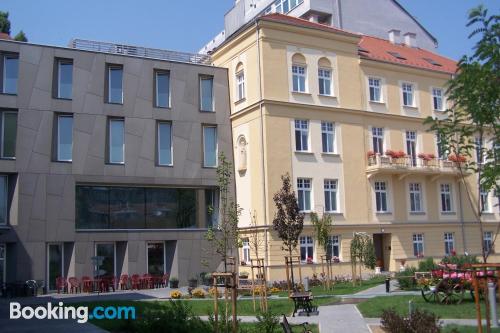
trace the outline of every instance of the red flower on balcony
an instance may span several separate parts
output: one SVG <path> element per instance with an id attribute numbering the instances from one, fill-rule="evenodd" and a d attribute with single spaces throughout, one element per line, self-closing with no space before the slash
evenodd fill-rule
<path id="1" fill-rule="evenodd" d="M 448 156 L 448 160 L 453 162 L 462 163 L 467 161 L 466 157 L 461 155 L 452 154 Z"/>
<path id="2" fill-rule="evenodd" d="M 373 157 L 377 154 L 375 152 L 370 150 L 370 151 L 367 152 L 367 156 L 368 158 Z"/>
<path id="3" fill-rule="evenodd" d="M 425 161 L 430 161 L 434 159 L 435 157 L 435 155 L 431 153 L 419 153 L 418 155 L 418 159 L 419 158 Z"/>

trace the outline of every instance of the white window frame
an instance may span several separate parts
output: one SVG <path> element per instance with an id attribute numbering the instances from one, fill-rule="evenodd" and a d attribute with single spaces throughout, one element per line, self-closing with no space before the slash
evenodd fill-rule
<path id="1" fill-rule="evenodd" d="M 435 111 L 444 111 L 445 109 L 445 105 L 444 92 L 442 88 L 431 87 L 431 95 L 432 109 Z M 436 103 L 441 106 L 439 107 L 441 108 L 436 108 Z"/>
<path id="2" fill-rule="evenodd" d="M 308 258 L 312 258 L 312 262 L 315 262 L 314 249 L 314 241 L 312 236 L 300 236 L 299 240 L 300 246 L 300 252 L 301 254 L 303 248 L 305 248 L 306 256 L 306 260 L 301 260 L 302 263 L 306 263 Z M 311 248 L 312 253 L 308 253 Z"/>
<path id="3" fill-rule="evenodd" d="M 1 118 L 2 127 L 1 125 L 0 140 L 0 158 L 2 159 L 15 160 L 16 156 L 11 157 L 5 156 L 4 155 L 4 137 L 5 127 L 4 129 L 5 123 L 5 115 L 8 114 L 13 114 L 17 116 L 17 112 L 7 111 L 0 111 L 2 119 Z M 16 138 L 16 146 L 17 144 L 17 136 Z M 17 126 L 17 122 L 16 120 L 16 124 Z"/>
<path id="4" fill-rule="evenodd" d="M 74 123 L 74 119 L 73 115 L 67 114 L 58 114 L 57 117 L 57 161 L 64 162 L 72 162 L 73 144 L 73 130 L 74 124 L 73 122 L 72 131 L 71 154 L 71 158 L 69 159 L 62 159 L 60 156 L 60 144 L 61 146 L 60 140 L 61 136 L 60 132 L 61 128 L 60 121 L 61 118 L 72 118 Z"/>
<path id="5" fill-rule="evenodd" d="M 483 234 L 483 247 L 487 252 L 488 253 L 492 253 L 493 247 L 493 232 L 489 231 L 485 231 Z"/>
<path id="6" fill-rule="evenodd" d="M 303 64 L 292 64 L 292 91 L 298 93 L 307 93 L 307 66 Z M 297 78 L 297 91 L 295 88 L 293 83 L 296 76 Z M 301 79 L 303 79 L 303 88 L 301 85 Z"/>
<path id="7" fill-rule="evenodd" d="M 149 259 L 148 246 L 151 244 L 162 244 L 163 246 L 163 262 L 164 260 L 163 267 L 163 274 L 166 274 L 166 243 L 161 241 L 147 241 L 146 244 L 146 263 L 145 272 L 147 272 L 149 274 L 148 268 L 149 270 Z M 116 244 L 115 246 L 115 277 L 116 275 Z"/>
<path id="8" fill-rule="evenodd" d="M 383 103 L 382 83 L 382 79 L 377 77 L 368 77 L 368 93 L 369 101 L 372 102 L 379 103 Z M 378 99 L 372 99 L 372 88 L 374 92 L 374 96 L 376 96 L 375 92 L 378 91 Z M 378 82 L 378 85 L 375 84 L 375 82 Z"/>
<path id="9" fill-rule="evenodd" d="M 247 264 L 250 264 L 251 262 L 251 250 L 249 238 L 243 238 L 242 241 L 242 257 L 243 261 Z"/>
<path id="10" fill-rule="evenodd" d="M 418 155 L 417 150 L 418 152 L 418 132 L 413 130 L 406 130 L 404 134 L 405 134 L 405 147 L 406 153 L 410 159 L 410 165 L 415 167 L 416 166 L 417 166 L 418 161 L 417 159 Z M 411 143 L 415 143 L 412 146 Z"/>
<path id="11" fill-rule="evenodd" d="M 339 187 L 339 183 L 337 179 L 324 179 L 324 188 L 325 208 L 325 212 L 330 213 L 335 213 L 339 212 L 339 195 L 338 191 Z M 331 208 L 335 205 L 334 209 L 327 210 L 327 200 L 329 201 L 330 207 Z M 332 200 L 332 196 L 333 198 L 335 200 Z"/>
<path id="12" fill-rule="evenodd" d="M 170 108 L 171 106 L 171 89 L 170 72 L 165 70 L 158 70 L 156 71 L 155 72 L 155 107 L 160 108 Z M 169 83 L 169 87 L 167 105 L 165 106 L 160 106 L 159 99 L 159 92 L 158 77 L 162 75 L 164 75 L 168 76 Z"/>
<path id="13" fill-rule="evenodd" d="M 491 206 L 489 200 L 489 192 L 484 190 L 481 187 L 480 191 L 481 211 L 484 213 L 491 213 Z"/>
<path id="14" fill-rule="evenodd" d="M 110 118 L 108 123 L 109 128 L 108 133 L 109 131 L 109 148 L 108 146 L 109 162 L 111 164 L 116 164 L 121 165 L 125 164 L 125 119 L 121 118 Z M 112 146 L 112 125 L 110 125 L 114 122 L 122 122 L 123 124 L 123 140 L 122 149 L 123 161 L 113 161 L 112 158 L 111 148 Z"/>
<path id="15" fill-rule="evenodd" d="M 454 208 L 453 195 L 452 184 L 448 183 L 441 183 L 440 185 L 439 183 L 440 189 L 440 212 L 443 213 L 452 213 Z M 449 203 L 449 208 L 448 206 L 445 202 L 445 197 L 448 197 Z"/>
<path id="16" fill-rule="evenodd" d="M 202 146 L 203 152 L 203 166 L 206 168 L 217 168 L 218 166 L 218 159 L 219 155 L 218 148 L 218 127 L 215 125 L 204 125 L 202 126 L 203 144 L 203 148 Z M 205 128 L 215 128 L 215 139 L 216 143 L 215 156 L 215 165 L 211 166 L 206 165 L 206 157 L 205 144 L 206 140 L 205 135 Z"/>
<path id="17" fill-rule="evenodd" d="M 414 256 L 417 257 L 423 257 L 425 252 L 425 243 L 424 234 L 420 233 L 416 233 L 412 235 L 413 253 Z M 422 251 L 415 253 L 416 251 L 414 250 L 421 250 Z"/>
<path id="18" fill-rule="evenodd" d="M 246 94 L 245 87 L 246 86 L 245 81 L 245 74 L 244 70 L 241 70 L 236 73 L 235 81 L 236 81 L 237 101 L 240 101 L 245 99 L 246 98 Z"/>
<path id="19" fill-rule="evenodd" d="M 423 193 L 422 184 L 420 183 L 416 183 L 412 182 L 408 184 L 409 192 L 409 198 L 410 202 L 409 207 L 410 213 L 423 213 L 424 211 L 423 200 Z M 412 202 L 414 202 L 415 209 L 412 209 Z"/>
<path id="20" fill-rule="evenodd" d="M 309 121 L 307 120 L 302 120 L 296 119 L 295 121 L 294 119 L 295 137 L 295 151 L 300 152 L 309 152 Z M 297 142 L 297 132 L 299 132 L 300 136 L 300 143 Z M 300 145 L 300 149 L 297 149 L 298 144 Z M 305 142 L 304 140 L 305 137 Z M 305 148 L 304 146 L 305 143 Z"/>
<path id="21" fill-rule="evenodd" d="M 337 247 L 338 256 L 336 256 L 340 261 L 341 255 L 341 236 L 339 235 L 329 235 L 328 237 L 328 241 L 327 246 L 330 250 L 331 252 L 332 258 L 335 257 L 334 252 L 334 248 Z"/>
<path id="22" fill-rule="evenodd" d="M 405 107 L 416 107 L 415 94 L 415 84 L 408 82 L 402 82 L 401 84 L 402 98 L 402 105 Z M 411 104 L 405 104 L 405 93 L 407 97 L 407 101 L 408 100 L 410 96 L 411 100 Z"/>
<path id="23" fill-rule="evenodd" d="M 336 152 L 336 127 L 334 122 L 323 121 L 321 122 L 322 144 L 322 152 L 325 153 L 335 154 Z M 325 137 L 326 139 L 326 145 L 325 142 Z M 326 147 L 326 152 L 325 149 L 325 145 Z"/>
<path id="24" fill-rule="evenodd" d="M 167 121 L 160 121 L 158 122 L 157 123 L 157 130 L 158 140 L 157 144 L 158 164 L 160 166 L 173 166 L 173 130 L 172 123 Z M 161 163 L 160 160 L 160 141 L 161 137 L 160 132 L 160 126 L 163 125 L 169 125 L 170 127 L 170 162 L 169 164 Z"/>
<path id="25" fill-rule="evenodd" d="M 375 204 L 375 209 L 376 213 L 388 213 L 389 211 L 388 189 L 388 186 L 387 181 L 376 181 L 374 182 Z M 382 197 L 385 197 L 385 211 L 384 209 L 380 210 L 378 208 L 378 199 L 382 200 Z M 380 205 L 382 209 L 383 208 L 382 201 L 381 201 Z"/>
<path id="26" fill-rule="evenodd" d="M 450 232 L 445 232 L 444 235 L 444 241 L 445 251 L 445 255 L 451 255 L 451 254 L 455 249 L 454 237 L 454 233 Z M 450 245 L 451 243 L 451 247 L 450 249 Z"/>
<path id="27" fill-rule="evenodd" d="M 333 72 L 331 68 L 319 67 L 318 70 L 318 81 L 319 89 L 318 91 L 319 95 L 324 96 L 333 96 L 333 82 L 332 78 L 333 76 Z M 329 88 L 329 94 L 325 93 Z M 324 93 L 321 93 L 321 89 L 323 89 Z M 328 75 L 325 74 L 328 73 Z"/>
<path id="28" fill-rule="evenodd" d="M 57 61 L 58 65 L 57 71 L 58 71 L 57 93 L 57 97 L 60 99 L 66 99 L 71 100 L 72 98 L 72 94 L 71 92 L 71 97 L 61 97 L 61 89 L 60 91 L 61 85 L 61 65 L 66 65 L 71 64 L 72 68 L 72 72 L 73 70 L 73 62 L 69 60 L 62 59 L 58 59 Z M 72 91 L 73 89 L 73 81 L 71 85 Z"/>
<path id="29" fill-rule="evenodd" d="M 304 209 L 299 211 L 304 212 L 310 212 L 313 206 L 312 199 L 312 179 L 308 178 L 297 178 L 297 198 L 299 201 L 299 192 L 303 191 L 302 196 L 303 201 L 302 204 Z M 306 194 L 308 194 L 310 207 L 306 207 Z M 299 203 L 299 210 L 300 208 L 300 201 Z"/>
<path id="30" fill-rule="evenodd" d="M 373 152 L 377 153 L 381 155 L 384 155 L 385 147 L 385 129 L 382 127 L 372 127 L 371 130 L 372 142 L 372 146 Z M 376 151 L 379 149 L 378 145 L 381 141 L 381 151 Z M 377 142 L 377 147 L 376 149 L 375 143 L 375 139 Z"/>

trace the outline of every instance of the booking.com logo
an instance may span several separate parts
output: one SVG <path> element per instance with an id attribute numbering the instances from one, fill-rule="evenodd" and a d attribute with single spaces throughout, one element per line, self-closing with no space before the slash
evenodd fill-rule
<path id="1" fill-rule="evenodd" d="M 122 319 L 136 319 L 136 308 L 132 306 L 106 306 L 108 307 L 98 306 L 94 307 L 89 314 L 89 308 L 85 306 L 73 307 L 75 306 L 64 306 L 64 302 L 59 302 L 58 305 L 53 305 L 50 301 L 46 305 L 34 307 L 30 306 L 21 306 L 21 304 L 17 302 L 10 302 L 10 319 L 50 319 L 54 320 L 67 319 L 72 319 L 77 320 L 78 323 L 85 323 L 90 319 L 105 320 Z"/>

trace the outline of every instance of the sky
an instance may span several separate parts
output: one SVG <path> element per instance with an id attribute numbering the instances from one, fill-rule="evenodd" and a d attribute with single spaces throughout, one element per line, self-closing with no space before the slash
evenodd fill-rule
<path id="1" fill-rule="evenodd" d="M 67 46 L 71 38 L 80 38 L 191 52 L 195 52 L 223 29 L 224 15 L 233 5 L 234 0 L 140 0 L 0 0 L 0 10 L 8 11 L 11 24 L 11 34 L 15 35 L 21 29 L 25 32 L 30 42 L 50 45 Z M 471 53 L 474 42 L 467 39 L 470 29 L 465 27 L 468 10 L 482 3 L 489 9 L 490 13 L 500 14 L 500 0 L 400 0 L 401 4 L 420 21 L 422 25 L 438 39 L 439 43 L 438 53 L 458 60 L 462 55 Z"/>

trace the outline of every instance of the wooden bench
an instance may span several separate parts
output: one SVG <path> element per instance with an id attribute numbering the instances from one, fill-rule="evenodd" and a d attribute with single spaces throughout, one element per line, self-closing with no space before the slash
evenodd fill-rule
<path id="1" fill-rule="evenodd" d="M 286 315 L 283 314 L 283 319 L 281 323 L 284 333 L 293 333 L 292 328 L 295 327 L 302 327 L 303 329 L 302 333 L 312 333 L 312 331 L 308 330 L 307 327 L 309 324 L 306 322 L 299 324 L 289 324 L 287 320 Z"/>

